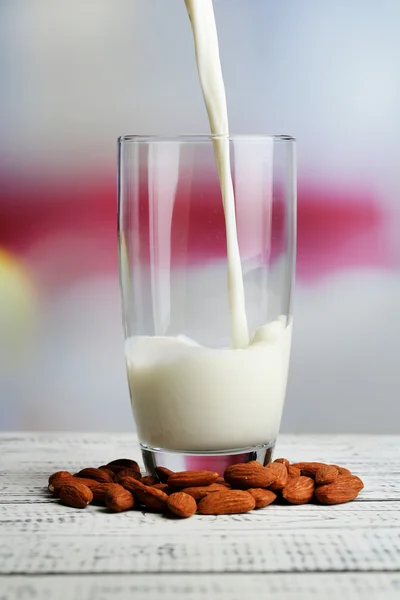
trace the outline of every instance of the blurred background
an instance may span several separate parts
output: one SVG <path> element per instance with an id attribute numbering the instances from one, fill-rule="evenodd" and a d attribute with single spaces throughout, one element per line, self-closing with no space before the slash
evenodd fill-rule
<path id="1" fill-rule="evenodd" d="M 115 171 L 117 135 L 137 133 L 201 133 L 209 130 L 196 73 L 190 28 L 183 0 L 1 0 L 0 5 L 0 429 L 133 430 L 124 361 L 117 268 Z M 337 0 L 333 3 L 314 0 L 214 0 L 232 132 L 292 134 L 298 139 L 299 169 L 298 254 L 294 339 L 289 387 L 282 430 L 296 432 L 399 432 L 400 374 L 398 349 L 400 334 L 400 129 L 400 36 L 400 3 L 396 0 Z"/>

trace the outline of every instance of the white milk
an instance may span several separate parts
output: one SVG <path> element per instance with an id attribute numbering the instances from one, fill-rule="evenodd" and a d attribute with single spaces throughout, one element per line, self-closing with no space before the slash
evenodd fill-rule
<path id="1" fill-rule="evenodd" d="M 246 315 L 243 279 L 237 233 L 234 196 L 230 165 L 229 137 L 226 137 L 229 133 L 226 97 L 220 61 L 218 40 L 212 0 L 185 0 L 185 2 L 192 26 L 199 77 L 210 124 L 211 133 L 217 135 L 223 133 L 223 137 L 214 139 L 214 148 L 224 208 L 227 245 L 228 279 L 228 291 L 231 327 L 232 347 L 237 348 L 245 348 L 249 342 L 249 336 Z"/>
<path id="2" fill-rule="evenodd" d="M 278 433 L 285 395 L 291 340 L 291 325 L 285 328 L 286 316 L 258 329 L 247 349 L 217 349 L 205 348 L 185 338 L 139 336 L 126 341 L 127 366 L 134 414 L 141 442 L 149 446 L 168 449 L 197 451 L 238 449 L 264 444 L 275 439 Z"/>
<path id="3" fill-rule="evenodd" d="M 219 56 L 219 49 L 212 0 L 185 0 L 193 31 L 199 77 L 208 114 L 212 134 L 221 135 L 213 140 L 224 208 L 227 246 L 229 307 L 231 328 L 232 347 L 223 349 L 206 348 L 185 337 L 139 336 L 127 339 L 125 350 L 133 410 L 141 442 L 151 447 L 187 451 L 207 451 L 245 448 L 272 442 L 278 434 L 286 388 L 291 340 L 291 325 L 284 316 L 259 328 L 249 341 L 242 271 L 238 242 L 233 187 L 231 178 L 226 99 Z"/>

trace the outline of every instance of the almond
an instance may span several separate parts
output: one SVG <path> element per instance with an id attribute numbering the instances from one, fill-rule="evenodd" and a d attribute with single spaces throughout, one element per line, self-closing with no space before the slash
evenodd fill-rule
<path id="1" fill-rule="evenodd" d="M 229 486 L 225 480 L 222 476 L 219 476 L 215 482 L 217 484 L 226 485 L 224 486 Z"/>
<path id="2" fill-rule="evenodd" d="M 62 486 L 66 484 L 69 481 L 74 480 L 74 478 L 71 474 L 71 477 L 69 477 L 53 478 L 51 482 L 49 482 L 48 487 L 48 491 L 52 493 L 56 497 L 58 497 Z"/>
<path id="3" fill-rule="evenodd" d="M 110 475 L 103 470 L 96 468 L 85 468 L 74 475 L 75 477 L 94 480 L 100 483 L 110 483 L 114 480 Z"/>
<path id="4" fill-rule="evenodd" d="M 155 467 L 155 472 L 161 483 L 167 483 L 169 477 L 175 473 L 171 470 L 165 467 Z"/>
<path id="5" fill-rule="evenodd" d="M 325 465 L 319 469 L 316 473 L 315 478 L 315 485 L 322 485 L 331 483 L 336 480 L 339 475 L 339 470 L 333 465 Z"/>
<path id="6" fill-rule="evenodd" d="M 105 497 L 108 492 L 113 489 L 125 489 L 116 483 L 100 483 L 92 489 L 93 497 L 93 503 L 100 504 L 105 504 Z"/>
<path id="7" fill-rule="evenodd" d="M 292 466 L 294 465 L 289 465 L 288 469 L 288 478 L 298 477 L 301 476 L 301 472 L 299 468 Z"/>
<path id="8" fill-rule="evenodd" d="M 48 483 L 50 486 L 52 482 L 57 479 L 68 478 L 72 478 L 73 476 L 70 472 L 66 471 L 60 471 L 56 472 L 49 476 Z"/>
<path id="9" fill-rule="evenodd" d="M 282 491 L 282 495 L 289 503 L 294 504 L 304 504 L 311 501 L 314 491 L 315 484 L 313 479 L 305 476 L 301 476 L 296 478 L 290 478 L 285 486 Z"/>
<path id="10" fill-rule="evenodd" d="M 275 476 L 273 483 L 268 486 L 270 490 L 274 491 L 278 491 L 282 489 L 286 485 L 288 478 L 288 473 L 286 465 L 278 462 L 273 462 L 275 463 L 271 463 L 265 467 L 266 470 L 270 470 Z"/>
<path id="11" fill-rule="evenodd" d="M 77 482 L 82 483 L 91 489 L 91 490 L 98 486 L 100 482 L 96 480 L 87 478 L 75 477 L 75 475 L 72 479 L 73 482 Z M 69 483 L 72 480 L 68 480 Z M 111 482 L 106 482 L 109 483 L 113 483 Z"/>
<path id="12" fill-rule="evenodd" d="M 129 459 L 118 459 L 97 468 L 86 468 L 73 475 L 67 471 L 57 471 L 49 477 L 48 489 L 66 505 L 82 508 L 92 501 L 101 504 L 107 503 L 111 509 L 119 512 L 134 507 L 140 509 L 141 504 L 154 511 L 163 511 L 169 502 L 171 512 L 183 518 L 194 514 L 198 502 L 200 514 L 234 514 L 268 506 L 277 498 L 276 493 L 280 491 L 288 503 L 301 504 L 312 501 L 313 497 L 322 504 L 337 504 L 350 501 L 356 498 L 364 483 L 344 467 L 317 462 L 302 462 L 290 464 L 286 458 L 278 458 L 264 467 L 259 461 L 229 465 L 222 478 L 217 472 L 205 470 L 175 472 L 165 467 L 155 467 L 156 476 L 146 475 L 142 477 L 138 463 Z"/>
<path id="13" fill-rule="evenodd" d="M 167 502 L 167 506 L 172 513 L 177 516 L 183 518 L 187 518 L 192 516 L 196 512 L 197 508 L 196 502 L 193 497 L 183 492 L 176 492 L 171 494 L 168 498 Z"/>
<path id="14" fill-rule="evenodd" d="M 219 474 L 215 472 L 204 470 L 194 470 L 190 471 L 176 472 L 169 477 L 167 482 L 170 487 L 177 488 L 183 488 L 197 486 L 201 486 L 208 485 L 214 483 L 219 476 Z"/>
<path id="15" fill-rule="evenodd" d="M 318 502 L 322 504 L 338 504 L 348 502 L 355 499 L 364 486 L 362 481 L 356 476 L 339 475 L 336 480 L 332 483 L 315 488 L 315 496 Z"/>
<path id="16" fill-rule="evenodd" d="M 168 495 L 172 494 L 174 491 L 173 489 L 168 486 L 168 484 L 164 483 L 158 483 L 151 486 L 162 491 Z"/>
<path id="17" fill-rule="evenodd" d="M 146 476 L 141 478 L 141 482 L 145 485 L 148 486 L 152 486 L 155 484 L 159 483 L 159 481 L 157 478 L 150 476 Z"/>
<path id="18" fill-rule="evenodd" d="M 301 472 L 301 475 L 309 477 L 314 478 L 316 473 L 318 469 L 326 465 L 324 464 L 326 463 L 314 462 L 301 462 L 299 463 L 295 463 L 291 465 L 298 468 L 299 468 Z"/>
<path id="19" fill-rule="evenodd" d="M 148 508 L 154 511 L 159 512 L 165 509 L 167 501 L 169 496 L 162 491 L 149 486 L 144 486 L 144 484 L 141 488 L 137 488 L 134 492 L 134 496 L 137 498 L 139 502 Z"/>
<path id="20" fill-rule="evenodd" d="M 198 513 L 205 515 L 240 514 L 251 511 L 255 508 L 256 502 L 253 496 L 246 491 L 238 490 L 225 490 L 209 494 L 202 499 L 199 503 L 198 508 Z"/>
<path id="21" fill-rule="evenodd" d="M 63 486 L 60 492 L 60 501 L 64 504 L 76 508 L 85 508 L 93 499 L 93 495 L 91 490 L 84 484 L 77 481 L 73 483 L 68 483 Z"/>
<path id="22" fill-rule="evenodd" d="M 287 469 L 290 465 L 290 463 L 287 459 L 283 458 L 278 458 L 273 461 L 273 462 L 280 463 L 284 464 L 286 467 Z"/>
<path id="23" fill-rule="evenodd" d="M 240 463 L 229 466 L 226 470 L 224 474 L 225 481 L 229 483 L 234 488 L 244 489 L 253 488 L 265 488 L 270 486 L 275 481 L 276 477 L 275 473 L 262 466 L 258 461 L 252 461 L 247 463 Z"/>
<path id="24" fill-rule="evenodd" d="M 339 475 L 338 479 L 335 482 L 339 480 L 342 481 L 347 480 L 345 479 L 350 480 L 351 484 L 355 487 L 358 487 L 360 492 L 364 487 L 364 484 L 362 480 L 357 476 L 350 474 L 352 475 Z"/>
<path id="25" fill-rule="evenodd" d="M 255 508 L 260 509 L 265 507 L 272 503 L 277 497 L 275 493 L 269 490 L 258 488 L 251 488 L 246 491 L 255 499 Z"/>
<path id="26" fill-rule="evenodd" d="M 351 475 L 351 471 L 346 468 L 336 465 L 331 465 L 337 468 L 339 472 L 339 475 L 345 475 L 349 476 Z"/>
<path id="27" fill-rule="evenodd" d="M 118 483 L 122 478 L 128 476 L 141 481 L 142 477 L 140 473 L 134 470 L 126 468 L 122 468 L 119 472 L 114 474 L 114 482 Z"/>
<path id="28" fill-rule="evenodd" d="M 195 501 L 199 501 L 210 493 L 214 493 L 218 491 L 223 491 L 227 489 L 225 485 L 215 483 L 208 486 L 202 486 L 183 488 L 181 491 L 189 495 L 195 499 Z"/>
<path id="29" fill-rule="evenodd" d="M 134 470 L 140 473 L 140 468 L 137 462 L 133 460 L 127 459 L 122 459 L 117 459 L 108 463 L 106 467 L 111 470 L 115 473 L 125 468 L 130 468 L 128 469 Z"/>
<path id="30" fill-rule="evenodd" d="M 99 470 L 106 472 L 110 477 L 112 479 L 114 478 L 115 474 L 113 471 L 105 466 L 101 466 L 100 465 Z"/>
<path id="31" fill-rule="evenodd" d="M 54 479 L 48 487 L 49 491 L 53 493 L 55 497 L 59 497 L 62 487 L 67 484 L 73 484 L 77 482 L 81 483 L 92 489 L 99 485 L 99 482 L 91 479 L 86 479 L 74 477 L 72 476 L 71 478 L 63 477 L 60 479 Z"/>
<path id="32" fill-rule="evenodd" d="M 138 489 L 146 489 L 146 486 L 141 483 L 140 481 L 133 477 L 127 476 L 121 478 L 118 482 L 119 486 L 120 485 L 132 493 L 133 493 Z"/>
<path id="33" fill-rule="evenodd" d="M 107 507 L 111 510 L 115 512 L 120 512 L 128 510 L 134 507 L 134 498 L 132 494 L 121 486 L 117 485 L 117 486 L 112 488 L 106 493 L 105 498 L 105 502 Z"/>

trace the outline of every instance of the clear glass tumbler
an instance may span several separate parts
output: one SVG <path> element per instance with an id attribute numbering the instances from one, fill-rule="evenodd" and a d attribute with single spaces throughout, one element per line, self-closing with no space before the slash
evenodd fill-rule
<path id="1" fill-rule="evenodd" d="M 279 429 L 285 396 L 290 354 L 292 322 L 291 304 L 294 278 L 296 234 L 296 187 L 295 140 L 288 136 L 258 135 L 190 135 L 173 137 L 125 136 L 118 140 L 118 218 L 120 278 L 125 336 L 125 353 L 132 407 L 145 464 L 150 472 L 159 464 L 173 469 L 210 468 L 221 472 L 228 464 L 256 459 L 266 464 L 270 459 Z M 218 138 L 229 142 L 231 171 L 235 200 L 236 227 L 243 281 L 249 344 L 243 348 L 232 348 L 230 302 L 227 279 L 228 265 L 224 210 L 214 152 Z"/>

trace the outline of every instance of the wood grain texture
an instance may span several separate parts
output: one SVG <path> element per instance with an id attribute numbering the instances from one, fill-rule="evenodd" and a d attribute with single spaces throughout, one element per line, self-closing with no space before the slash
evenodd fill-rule
<path id="1" fill-rule="evenodd" d="M 268 598 L 275 600 L 309 600 L 315 598 L 326 600 L 397 600 L 400 596 L 400 575 L 390 573 L 358 574 L 323 574 L 313 575 L 304 574 L 269 575 L 246 575 L 240 574 L 215 576 L 211 575 L 167 575 L 161 574 L 156 577 L 149 577 L 145 575 L 77 576 L 0 577 L 0 600 L 90 600 L 174 600 L 179 599 L 194 600 L 257 600 Z"/>
<path id="2" fill-rule="evenodd" d="M 390 530 L 358 531 L 323 531 L 307 530 L 295 532 L 263 532 L 238 535 L 228 532 L 217 534 L 200 533 L 190 539 L 184 534 L 166 537 L 162 528 L 158 527 L 152 534 L 116 536 L 107 534 L 85 537 L 76 530 L 75 535 L 34 535 L 2 536 L 1 573 L 31 574 L 36 573 L 57 573 L 62 574 L 91 573 L 185 573 L 286 572 L 397 571 L 400 567 L 399 555 L 400 541 L 399 533 Z M 136 520 L 131 518 L 132 529 Z"/>
<path id="3" fill-rule="evenodd" d="M 0 579 L 0 600 L 39 598 L 72 598 L 85 599 L 160 598 L 258 598 L 273 592 L 275 598 L 315 598 L 400 598 L 400 436 L 281 436 L 275 455 L 288 457 L 292 461 L 312 460 L 340 464 L 349 468 L 364 480 L 365 488 L 355 502 L 337 506 L 272 506 L 245 515 L 210 517 L 198 516 L 180 522 L 156 514 L 135 512 L 111 514 L 103 508 L 92 506 L 82 512 L 60 505 L 46 490 L 48 474 L 60 469 L 75 471 L 86 466 L 96 466 L 121 456 L 140 460 L 139 446 L 134 435 L 44 433 L 40 434 L 6 433 L 0 435 Z"/>

